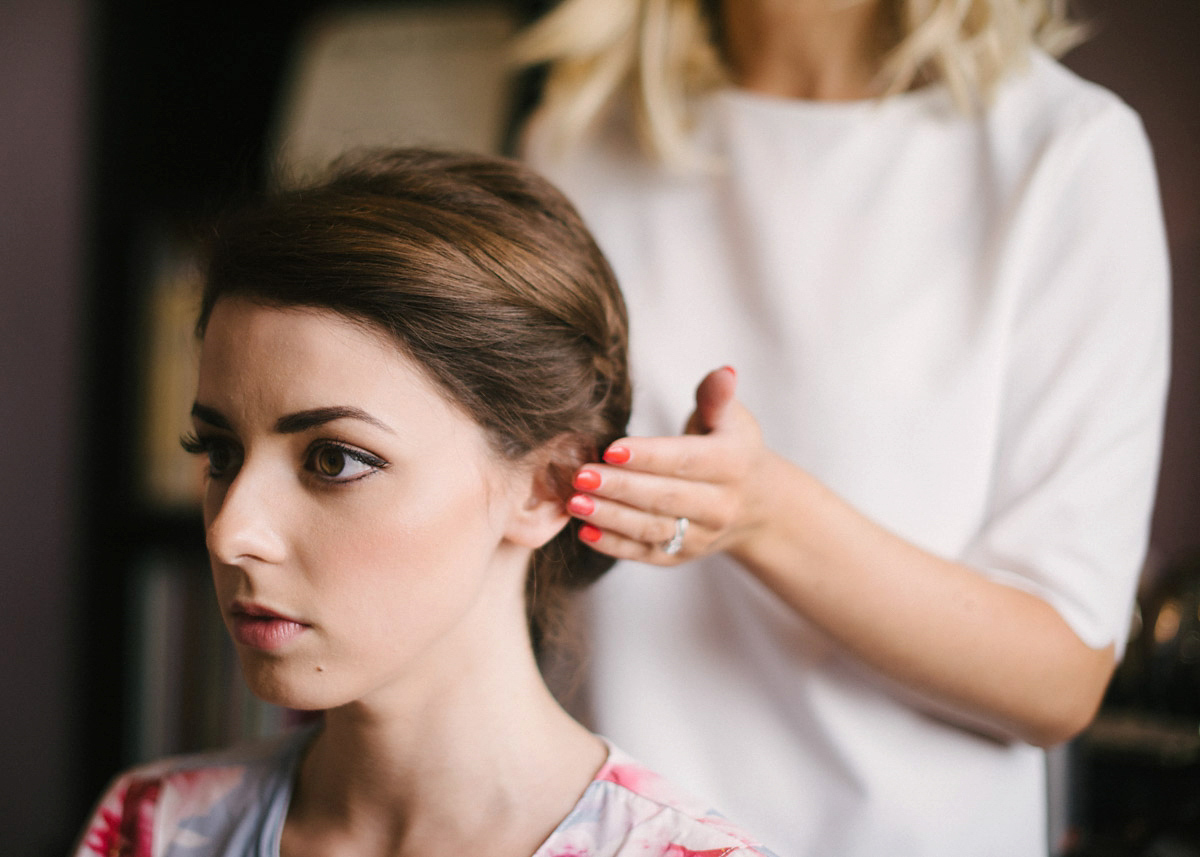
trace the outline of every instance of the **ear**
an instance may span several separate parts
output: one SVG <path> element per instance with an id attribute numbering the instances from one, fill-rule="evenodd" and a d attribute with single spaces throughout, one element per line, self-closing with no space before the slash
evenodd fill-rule
<path id="1" fill-rule="evenodd" d="M 547 465 L 530 468 L 520 485 L 522 489 L 505 534 L 508 541 L 534 550 L 540 548 L 560 532 L 570 519 L 563 499 L 555 488 Z"/>
<path id="2" fill-rule="evenodd" d="M 571 519 L 566 509 L 566 499 L 570 492 L 570 478 L 582 453 L 573 447 L 577 446 L 577 440 L 568 436 L 563 436 L 532 452 L 520 468 L 516 490 L 514 510 L 504 536 L 513 543 L 536 550 L 554 538 Z"/>

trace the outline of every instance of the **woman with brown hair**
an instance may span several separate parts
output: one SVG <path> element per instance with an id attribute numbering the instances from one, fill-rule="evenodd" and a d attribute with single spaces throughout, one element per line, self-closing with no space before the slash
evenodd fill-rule
<path id="1" fill-rule="evenodd" d="M 1065 741 L 1089 723 L 1123 647 L 1153 500 L 1167 371 L 1168 268 L 1151 155 L 1137 117 L 1112 94 L 1076 77 L 1051 58 L 1080 35 L 1055 0 L 564 0 L 525 37 L 525 58 L 550 63 L 545 100 L 530 127 L 526 155 L 578 205 L 620 278 L 632 318 L 631 359 L 638 382 L 634 432 L 580 471 L 571 505 L 585 542 L 613 557 L 682 568 L 666 573 L 624 562 L 586 597 L 591 642 L 586 721 L 735 814 L 787 854 L 1044 855 L 1047 849 L 1046 747 Z"/>
<path id="2" fill-rule="evenodd" d="M 746 834 L 678 792 L 570 718 L 551 697 L 535 665 L 535 644 L 554 634 L 562 592 L 591 583 L 612 560 L 581 545 L 565 506 L 572 472 L 623 432 L 629 411 L 625 309 L 611 271 L 570 205 L 547 183 L 513 161 L 410 150 L 351 160 L 315 186 L 275 193 L 223 220 L 210 250 L 199 323 L 201 355 L 189 450 L 207 459 L 204 521 L 217 599 L 251 690 L 275 704 L 325 712 L 317 725 L 263 745 L 150 764 L 120 776 L 102 799 L 76 853 L 165 857 L 352 855 L 518 855 L 769 854 Z"/>

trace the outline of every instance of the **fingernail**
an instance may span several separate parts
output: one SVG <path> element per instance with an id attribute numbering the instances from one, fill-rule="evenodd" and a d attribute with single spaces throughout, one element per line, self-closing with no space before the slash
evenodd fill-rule
<path id="1" fill-rule="evenodd" d="M 721 368 L 728 372 L 736 378 L 737 374 L 736 370 L 732 366 L 726 365 Z"/>
<path id="2" fill-rule="evenodd" d="M 603 456 L 603 461 L 614 464 L 621 464 L 626 463 L 630 460 L 631 454 L 630 450 L 626 447 L 619 445 L 613 445 L 608 447 Z"/>
<path id="3" fill-rule="evenodd" d="M 601 530 L 591 525 L 583 525 L 579 530 L 579 538 L 585 542 L 594 543 L 598 541 L 602 535 Z"/>
<path id="4" fill-rule="evenodd" d="M 601 483 L 601 478 L 599 474 L 591 470 L 581 470 L 576 475 L 573 482 L 574 487 L 578 490 L 583 491 L 592 491 L 598 489 Z"/>
<path id="5" fill-rule="evenodd" d="M 588 496 L 581 494 L 576 494 L 570 498 L 567 504 L 567 508 L 571 513 L 584 516 L 592 514 L 595 508 L 594 501 Z"/>

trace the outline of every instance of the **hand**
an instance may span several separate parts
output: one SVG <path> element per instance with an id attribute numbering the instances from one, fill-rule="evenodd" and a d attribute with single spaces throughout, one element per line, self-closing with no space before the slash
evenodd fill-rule
<path id="1" fill-rule="evenodd" d="M 995 581 L 958 562 L 931 554 L 872 522 L 800 468 L 767 449 L 754 417 L 733 398 L 737 381 L 731 369 L 711 372 L 697 388 L 697 404 L 682 437 L 620 439 L 604 453 L 605 462 L 585 465 L 575 476 L 577 492 L 566 505 L 571 514 L 587 522 L 579 536 L 603 554 L 665 566 L 724 550 L 795 612 L 865 663 L 913 692 L 912 702 L 937 718 L 1005 740 L 1014 738 L 1045 746 L 1068 739 L 1086 724 L 1094 712 L 1113 669 L 1113 646 L 1092 650 L 1071 629 L 1054 608 L 1035 595 Z M 662 552 L 681 515 L 691 522 L 679 554 Z"/>
<path id="2" fill-rule="evenodd" d="M 577 492 L 567 504 L 569 512 L 586 523 L 579 536 L 593 548 L 611 556 L 668 566 L 732 547 L 750 536 L 757 524 L 761 481 L 769 455 L 754 417 L 735 399 L 736 373 L 727 367 L 708 373 L 696 390 L 696 406 L 681 437 L 624 438 L 611 445 L 603 455 L 604 462 L 584 465 L 575 475 L 574 484 Z M 663 547 L 675 534 L 679 517 L 690 521 L 679 553 L 665 554 Z"/>

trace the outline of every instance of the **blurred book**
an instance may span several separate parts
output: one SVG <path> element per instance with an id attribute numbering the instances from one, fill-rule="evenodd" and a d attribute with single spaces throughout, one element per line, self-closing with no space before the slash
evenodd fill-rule
<path id="1" fill-rule="evenodd" d="M 510 4 L 448 2 L 329 11 L 313 21 L 297 44 L 290 76 L 285 80 L 274 142 L 283 181 L 299 180 L 320 170 L 341 153 L 361 147 L 420 145 L 498 153 L 510 113 L 513 76 L 507 57 L 507 44 L 517 25 Z"/>
<path id="2" fill-rule="evenodd" d="M 199 507 L 203 483 L 203 462 L 183 452 L 179 437 L 191 431 L 190 412 L 195 395 L 198 366 L 198 343 L 193 332 L 200 303 L 200 273 L 192 246 L 166 229 L 155 229 L 145 242 L 147 292 L 142 329 L 141 439 L 142 495 L 152 507 Z"/>

